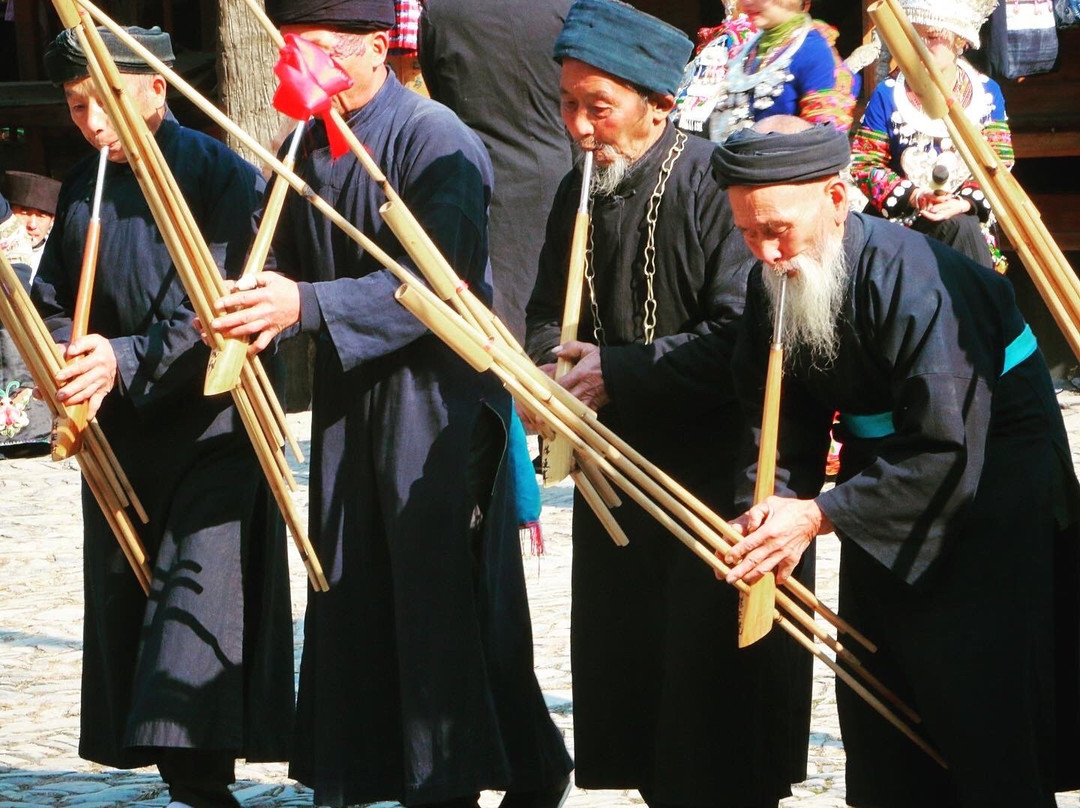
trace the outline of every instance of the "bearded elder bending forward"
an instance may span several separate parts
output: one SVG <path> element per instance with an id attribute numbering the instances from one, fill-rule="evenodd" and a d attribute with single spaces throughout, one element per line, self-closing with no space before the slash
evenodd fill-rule
<path id="1" fill-rule="evenodd" d="M 853 806 L 1054 806 L 1053 792 L 1079 785 L 1076 480 L 1048 369 L 1014 300 L 1011 282 L 934 240 L 894 224 L 849 213 L 845 187 L 836 174 L 849 161 L 847 139 L 830 127 L 776 116 L 728 139 L 715 155 L 717 174 L 729 187 L 734 219 L 760 264 L 752 273 L 733 366 L 736 387 L 751 424 L 759 423 L 771 322 L 782 274 L 788 277 L 783 334 L 787 354 L 779 442 L 776 493 L 737 520 L 749 536 L 729 554 L 730 578 L 753 582 L 770 569 L 784 580 L 814 536 L 834 530 L 841 539 L 840 612 L 880 646 L 865 665 L 922 716 L 919 730 L 949 764 L 941 768 L 839 682 L 837 700 L 847 760 L 847 802 Z M 830 491 L 820 491 L 833 412 L 840 411 L 843 446 L 839 482 Z M 755 468 L 749 467 L 744 487 L 748 505 Z"/>

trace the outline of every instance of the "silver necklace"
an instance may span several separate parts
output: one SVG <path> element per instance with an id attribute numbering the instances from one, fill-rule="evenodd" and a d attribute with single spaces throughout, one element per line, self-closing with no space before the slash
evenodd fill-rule
<path id="1" fill-rule="evenodd" d="M 657 181 L 647 209 L 647 237 L 644 252 L 644 275 L 646 283 L 646 297 L 644 305 L 643 327 L 644 345 L 652 344 L 655 335 L 657 304 L 654 287 L 655 271 L 655 234 L 660 204 L 666 189 L 666 185 L 675 164 L 682 153 L 688 138 L 682 131 L 676 131 L 675 139 L 661 167 Z M 595 286 L 595 272 L 592 261 L 593 248 L 592 199 L 590 197 L 590 221 L 584 273 L 588 289 L 590 308 L 593 319 L 593 333 L 595 344 L 605 345 L 604 329 L 601 321 Z"/>

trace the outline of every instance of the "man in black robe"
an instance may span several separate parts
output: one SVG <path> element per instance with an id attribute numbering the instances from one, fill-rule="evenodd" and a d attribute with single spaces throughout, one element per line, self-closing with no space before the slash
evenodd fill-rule
<path id="1" fill-rule="evenodd" d="M 786 275 L 783 333 L 787 353 L 778 448 L 777 495 L 752 508 L 738 521 L 750 535 L 730 553 L 731 578 L 752 582 L 771 569 L 782 581 L 814 535 L 835 530 L 841 540 L 840 615 L 879 646 L 864 664 L 923 718 L 917 729 L 949 765 L 941 768 L 841 683 L 836 694 L 847 759 L 847 802 L 853 806 L 1054 806 L 1053 792 L 1080 786 L 1077 547 L 1075 478 L 1064 428 L 1046 365 L 1019 311 L 1009 281 L 931 239 L 899 226 L 848 212 L 846 187 L 836 174 L 848 163 L 848 140 L 831 128 L 777 116 L 729 139 L 717 154 L 718 175 L 730 186 L 735 220 L 760 263 L 752 275 L 734 365 L 739 395 L 752 422 L 760 414 L 773 308 Z M 836 487 L 820 492 L 833 412 L 840 411 L 841 473 Z M 748 468 L 744 491 L 751 491 L 755 467 Z"/>
<path id="2" fill-rule="evenodd" d="M 230 397 L 205 398 L 201 391 L 209 355 L 192 324 L 194 316 L 148 206 L 100 100 L 73 29 L 54 40 L 46 58 L 51 80 L 63 86 L 72 120 L 95 149 L 108 148 L 101 209 L 101 236 L 88 335 L 65 346 L 70 364 L 58 374 L 59 398 L 72 405 L 87 400 L 151 519 L 137 529 L 149 554 L 154 577 L 147 601 L 91 493 L 83 486 L 85 605 L 80 755 L 101 764 L 126 768 L 156 763 L 175 803 L 202 808 L 237 805 L 228 790 L 235 759 L 286 760 L 293 709 L 292 627 L 284 528 Z M 218 141 L 180 126 L 165 105 L 166 83 L 109 34 L 102 33 L 123 74 L 125 91 L 152 131 L 214 255 L 228 274 L 239 274 L 250 239 L 250 221 L 263 184 L 257 171 Z M 98 164 L 97 153 L 76 165 L 62 185 L 57 218 L 31 292 L 54 338 L 63 343 L 69 337 Z M 131 28 L 132 33 L 162 58 L 172 58 L 168 34 Z"/>
<path id="3" fill-rule="evenodd" d="M 721 514 L 731 515 L 737 453 L 746 429 L 731 386 L 728 364 L 751 261 L 733 226 L 730 208 L 711 171 L 712 143 L 680 133 L 666 120 L 691 44 L 681 32 L 626 5 L 603 0 L 577 0 L 554 50 L 560 61 L 563 122 L 576 142 L 594 152 L 597 170 L 591 195 L 591 244 L 579 339 L 557 349 L 577 362 L 560 382 L 599 412 L 600 419 Z M 588 788 L 638 788 L 650 806 L 773 806 L 805 777 L 811 676 L 809 659 L 778 631 L 746 650 L 737 649 L 737 595 L 640 508 L 626 500 L 613 513 L 629 538 L 629 546 L 618 548 L 579 496 L 573 514 L 572 652 L 577 785 Z M 572 231 L 582 179 L 578 169 L 565 176 L 551 213 L 537 281 L 527 312 L 527 350 L 537 363 L 550 363 L 559 344 Z M 736 745 L 747 754 L 738 767 L 717 766 L 717 756 Z"/>
<path id="4" fill-rule="evenodd" d="M 566 790 L 571 762 L 547 710 L 533 671 L 531 626 L 503 452 L 512 402 L 493 376 L 477 374 L 392 298 L 398 284 L 394 277 L 302 199 L 288 198 L 274 245 L 279 273 L 262 273 L 257 289 L 231 294 L 218 303 L 220 311 L 241 307 L 211 324 L 226 335 L 256 335 L 256 348 L 296 324 L 316 337 L 312 427 L 310 533 L 328 576 L 331 592 L 309 597 L 298 699 L 298 729 L 291 774 L 314 788 L 316 804 L 342 805 L 396 799 L 407 805 L 474 805 L 481 789 L 507 790 L 504 807 L 556 806 Z M 406 90 L 384 64 L 395 8 L 392 0 L 290 2 L 271 3 L 274 21 L 333 56 L 354 83 L 333 102 L 449 262 L 479 296 L 490 298 L 486 213 L 492 184 L 490 162 L 480 140 L 445 107 Z M 408 264 L 404 251 L 377 212 L 386 197 L 351 154 L 332 160 L 323 121 L 307 126 L 298 170 L 311 187 L 398 261 Z"/>

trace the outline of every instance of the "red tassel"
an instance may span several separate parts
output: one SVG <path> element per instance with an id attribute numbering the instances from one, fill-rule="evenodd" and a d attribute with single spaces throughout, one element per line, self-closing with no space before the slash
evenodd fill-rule
<path id="1" fill-rule="evenodd" d="M 529 555 L 539 557 L 545 555 L 545 549 L 541 525 L 539 521 L 530 521 L 519 526 L 519 539 L 522 545 L 522 552 L 524 553 L 525 543 L 528 539 Z"/>
<path id="2" fill-rule="evenodd" d="M 317 115 L 322 117 L 326 128 L 331 154 L 334 158 L 339 157 L 349 150 L 348 142 L 338 130 L 330 115 L 333 97 L 352 86 L 352 80 L 329 55 L 312 43 L 300 37 L 288 33 L 274 70 L 279 79 L 279 85 L 273 100 L 273 106 L 284 114 L 297 120 L 304 120 Z"/>

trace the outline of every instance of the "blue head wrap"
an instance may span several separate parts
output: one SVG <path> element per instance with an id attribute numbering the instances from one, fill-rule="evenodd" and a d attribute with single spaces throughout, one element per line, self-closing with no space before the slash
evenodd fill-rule
<path id="1" fill-rule="evenodd" d="M 562 30 L 554 46 L 554 58 L 560 62 L 565 58 L 572 58 L 588 64 L 636 86 L 665 95 L 672 95 L 676 92 L 694 45 L 682 31 L 619 0 L 576 0 L 569 10 Z"/>

